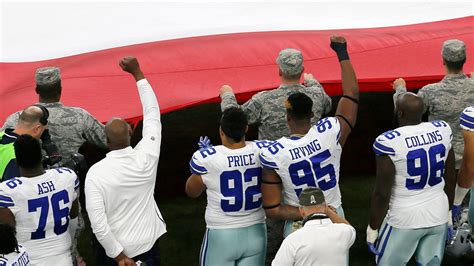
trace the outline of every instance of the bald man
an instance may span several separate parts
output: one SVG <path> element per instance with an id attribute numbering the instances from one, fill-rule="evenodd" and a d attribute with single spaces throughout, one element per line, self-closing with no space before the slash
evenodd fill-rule
<path id="1" fill-rule="evenodd" d="M 46 128 L 48 116 L 49 114 L 46 108 L 32 105 L 24 109 L 21 113 L 16 127 L 12 129 L 7 129 L 0 133 L 0 182 L 8 180 L 14 177 L 20 177 L 19 169 L 16 163 L 13 144 L 20 135 L 27 134 L 32 136 L 37 139 L 41 139 L 40 138 Z"/>
<path id="2" fill-rule="evenodd" d="M 369 224 L 367 228 L 367 240 L 370 251 L 376 255 L 376 265 L 405 265 L 414 254 L 418 265 L 440 265 L 444 254 L 448 224 L 449 210 L 452 205 L 456 180 L 454 164 L 454 153 L 451 146 L 452 132 L 448 124 L 441 120 L 422 123 L 422 117 L 424 106 L 422 99 L 412 93 L 407 93 L 399 96 L 396 101 L 394 114 L 400 127 L 386 132 L 377 137 L 373 145 L 373 149 L 376 155 L 376 178 L 375 189 L 372 196 Z"/>
<path id="3" fill-rule="evenodd" d="M 100 244 L 97 248 L 97 265 L 135 265 L 135 261 L 141 261 L 149 265 L 159 265 L 158 238 L 166 232 L 165 224 L 154 199 L 154 192 L 161 141 L 161 132 L 160 109 L 154 91 L 144 76 L 136 59 L 128 57 L 121 60 L 119 65 L 124 71 L 129 73 L 135 78 L 143 109 L 143 138 L 133 149 L 130 145 L 131 128 L 125 121 L 119 118 L 113 118 L 105 125 L 105 131 L 108 147 L 110 151 L 105 158 L 91 167 L 87 175 L 85 184 L 86 206 L 91 223 L 92 230 Z"/>

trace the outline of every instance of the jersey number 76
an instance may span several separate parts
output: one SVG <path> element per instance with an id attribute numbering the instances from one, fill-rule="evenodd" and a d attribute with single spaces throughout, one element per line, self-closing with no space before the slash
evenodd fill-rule
<path id="1" fill-rule="evenodd" d="M 54 224 L 54 232 L 56 235 L 60 235 L 67 231 L 69 223 L 69 211 L 70 211 L 68 207 L 62 208 L 60 203 L 63 202 L 64 205 L 70 202 L 69 196 L 67 190 L 62 190 L 51 195 L 51 199 L 47 196 L 41 197 L 36 199 L 28 200 L 28 212 L 32 213 L 38 211 L 38 208 L 40 213 L 38 226 L 37 230 L 31 233 L 31 240 L 41 239 L 45 238 L 45 229 L 47 222 L 48 214 L 50 205 L 53 212 Z"/>

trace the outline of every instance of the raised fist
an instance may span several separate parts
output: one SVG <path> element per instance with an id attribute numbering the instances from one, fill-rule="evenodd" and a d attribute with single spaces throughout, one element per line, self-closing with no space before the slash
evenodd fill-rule
<path id="1" fill-rule="evenodd" d="M 346 43 L 346 39 L 342 36 L 338 35 L 332 35 L 330 36 L 330 40 L 331 42 L 340 43 Z"/>
<path id="2" fill-rule="evenodd" d="M 406 88 L 406 83 L 404 79 L 403 78 L 400 78 L 396 79 L 393 83 L 393 90 L 396 90 L 396 88 L 402 86 L 400 87 Z"/>
<path id="3" fill-rule="evenodd" d="M 349 60 L 349 56 L 347 50 L 347 44 L 346 40 L 343 36 L 335 35 L 331 35 L 330 38 L 330 42 L 331 40 L 330 46 L 336 53 L 339 61 Z"/>
<path id="4" fill-rule="evenodd" d="M 220 96 L 221 96 L 226 93 L 231 92 L 229 93 L 233 93 L 233 91 L 232 87 L 231 87 L 228 85 L 223 85 L 220 90 Z"/>
<path id="5" fill-rule="evenodd" d="M 139 64 L 137 59 L 133 57 L 125 57 L 119 61 L 119 66 L 126 72 L 133 74 L 135 74 L 141 71 L 140 68 Z"/>

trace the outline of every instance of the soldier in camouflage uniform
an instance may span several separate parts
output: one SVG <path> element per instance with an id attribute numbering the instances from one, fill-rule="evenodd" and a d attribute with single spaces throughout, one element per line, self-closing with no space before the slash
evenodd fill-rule
<path id="1" fill-rule="evenodd" d="M 453 133 L 453 138 L 452 143 L 455 154 L 456 162 L 456 170 L 460 168 L 463 156 L 464 144 L 462 132 L 460 127 L 459 118 L 462 111 L 467 107 L 474 104 L 474 80 L 467 77 L 463 72 L 463 66 L 466 60 L 466 52 L 464 42 L 457 40 L 448 40 L 444 42 L 442 50 L 443 63 L 446 70 L 446 75 L 440 82 L 424 86 L 418 93 L 418 96 L 422 98 L 425 105 L 425 111 L 429 112 L 428 121 L 439 120 L 445 120 L 450 126 Z M 394 95 L 394 101 L 401 94 L 406 93 L 406 82 L 402 79 L 397 79 L 394 83 L 395 94 Z"/>
<path id="2" fill-rule="evenodd" d="M 464 141 L 459 118 L 461 113 L 465 108 L 474 104 L 474 79 L 467 77 L 463 72 L 463 66 L 466 60 L 465 43 L 459 40 L 449 40 L 444 42 L 442 50 L 443 63 L 447 74 L 440 82 L 424 86 L 417 94 L 422 98 L 425 105 L 425 111 L 429 111 L 429 120 L 443 120 L 449 123 L 453 133 L 452 145 L 455 155 L 455 164 L 456 170 L 459 170 L 462 162 L 464 151 Z M 452 212 L 453 219 L 456 220 L 461 208 L 462 200 L 469 190 L 458 180 Z M 401 94 L 406 93 L 406 82 L 402 79 L 397 79 L 394 83 L 395 94 L 394 95 L 394 101 Z"/>
<path id="3" fill-rule="evenodd" d="M 281 85 L 276 89 L 257 93 L 249 100 L 241 106 L 248 116 L 248 124 L 259 124 L 258 138 L 261 140 L 275 140 L 285 136 L 290 136 L 290 131 L 286 119 L 286 111 L 284 103 L 289 95 L 298 92 L 304 93 L 312 99 L 314 116 L 311 123 L 316 123 L 322 116 L 331 110 L 332 103 L 331 98 L 327 95 L 319 82 L 310 74 L 304 74 L 304 86 L 300 82 L 304 70 L 302 53 L 294 49 L 285 49 L 280 52 L 276 62 L 279 66 L 279 73 L 281 80 Z M 284 221 L 272 219 L 267 219 L 268 242 L 267 247 L 266 265 L 270 265 L 283 239 L 283 231 Z M 221 89 L 221 110 L 223 111 L 230 107 L 239 107 L 231 86 L 224 85 Z"/>
<path id="4" fill-rule="evenodd" d="M 56 143 L 64 165 L 70 167 L 72 166 L 67 164 L 73 154 L 77 153 L 80 147 L 87 141 L 106 149 L 106 140 L 104 126 L 85 110 L 81 108 L 64 106 L 60 101 L 62 86 L 61 88 L 60 72 L 59 68 L 55 67 L 38 68 L 35 75 L 36 83 L 36 91 L 39 96 L 39 104 L 47 108 L 49 112 L 48 126 L 52 141 Z M 74 259 L 78 256 L 77 249 L 77 240 L 84 226 L 83 223 L 82 215 L 79 215 L 78 223 L 75 238 L 73 241 L 73 251 L 72 256 Z M 8 128 L 15 128 L 21 112 L 20 110 L 8 117 L 0 132 Z"/>

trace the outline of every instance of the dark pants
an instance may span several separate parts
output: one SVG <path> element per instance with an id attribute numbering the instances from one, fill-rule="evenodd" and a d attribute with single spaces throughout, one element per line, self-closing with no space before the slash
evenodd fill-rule
<path id="1" fill-rule="evenodd" d="M 267 228 L 267 248 L 266 261 L 265 265 L 267 266 L 271 265 L 272 262 L 283 240 L 283 233 L 285 221 L 277 219 L 271 219 L 267 218 L 266 220 Z"/>
<path id="2" fill-rule="evenodd" d="M 140 260 L 142 263 L 146 263 L 146 266 L 160 266 L 159 244 L 159 240 L 157 240 L 152 248 L 148 251 L 132 258 L 135 262 Z M 96 261 L 97 265 L 104 266 L 117 266 L 118 264 L 114 259 L 107 256 L 104 249 L 98 241 L 94 235 L 93 239 L 94 245 L 96 249 Z"/>

